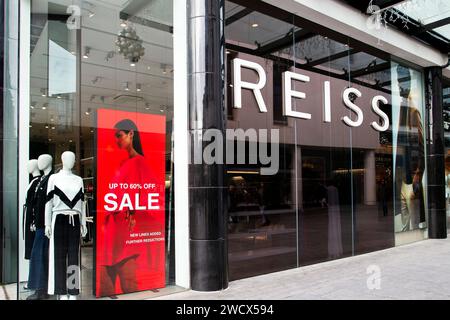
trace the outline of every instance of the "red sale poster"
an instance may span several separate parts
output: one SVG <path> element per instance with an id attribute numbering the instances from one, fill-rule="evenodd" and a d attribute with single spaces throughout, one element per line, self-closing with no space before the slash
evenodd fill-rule
<path id="1" fill-rule="evenodd" d="M 97 146 L 96 197 L 97 201 L 96 228 L 96 296 L 100 297 L 165 287 L 165 124 L 165 116 L 103 109 L 97 111 Z"/>

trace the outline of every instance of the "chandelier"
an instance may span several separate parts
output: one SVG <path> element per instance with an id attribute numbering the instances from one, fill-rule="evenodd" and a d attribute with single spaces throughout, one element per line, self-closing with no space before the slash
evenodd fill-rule
<path id="1" fill-rule="evenodd" d="M 120 53 L 133 64 L 138 62 L 141 57 L 145 55 L 145 49 L 142 45 L 143 41 L 137 34 L 135 29 L 132 26 L 128 25 L 121 30 L 118 35 L 118 38 L 115 42 L 118 48 L 118 52 Z"/>

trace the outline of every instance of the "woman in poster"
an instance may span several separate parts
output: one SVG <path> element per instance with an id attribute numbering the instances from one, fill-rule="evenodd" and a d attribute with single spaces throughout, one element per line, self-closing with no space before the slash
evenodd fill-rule
<path id="1" fill-rule="evenodd" d="M 128 207 L 106 213 L 103 232 L 104 246 L 106 250 L 103 255 L 103 261 L 100 273 L 101 296 L 113 295 L 119 293 L 115 284 L 118 277 L 123 294 L 138 291 L 136 272 L 139 264 L 151 268 L 151 258 L 147 247 L 133 243 L 133 233 L 139 233 L 139 224 L 144 222 L 138 218 L 143 214 L 152 214 L 146 210 L 130 210 Z M 142 186 L 147 183 L 154 181 L 151 170 L 144 156 L 139 131 L 133 120 L 125 119 L 116 123 L 114 136 L 119 149 L 126 151 L 127 156 L 115 173 L 112 183 Z M 126 192 L 132 201 L 138 197 L 141 207 L 147 207 L 147 191 L 142 188 L 118 188 L 114 192 L 118 199 L 123 199 Z"/>

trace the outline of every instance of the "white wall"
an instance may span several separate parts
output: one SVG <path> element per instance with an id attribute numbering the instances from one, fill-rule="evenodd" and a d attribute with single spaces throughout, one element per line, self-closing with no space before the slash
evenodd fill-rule
<path id="1" fill-rule="evenodd" d="M 174 13 L 173 17 L 174 21 L 174 77 L 174 141 L 175 141 L 173 154 L 175 170 L 175 177 L 174 179 L 175 187 L 175 273 L 176 284 L 186 288 L 190 288 L 189 249 L 189 212 L 188 189 L 188 123 L 187 60 L 187 0 L 174 0 Z"/>
<path id="2" fill-rule="evenodd" d="M 29 158 L 29 118 L 30 114 L 29 110 L 30 106 L 30 17 L 31 5 L 30 0 L 22 0 L 20 7 L 20 35 L 19 39 L 20 43 L 19 62 L 19 126 L 19 179 L 18 183 L 19 189 L 19 249 L 19 281 L 27 281 L 29 261 L 24 259 L 24 245 L 22 227 L 22 206 L 25 201 L 27 188 L 29 181 L 29 176 L 26 169 Z"/>

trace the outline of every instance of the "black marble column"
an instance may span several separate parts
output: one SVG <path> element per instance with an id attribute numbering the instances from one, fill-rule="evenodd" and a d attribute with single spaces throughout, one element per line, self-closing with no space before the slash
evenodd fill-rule
<path id="1" fill-rule="evenodd" d="M 429 232 L 429 238 L 434 239 L 442 239 L 447 237 L 446 214 L 445 187 L 445 156 L 444 139 L 443 116 L 442 70 L 439 66 L 426 69 L 426 79 L 428 110 L 431 108 L 431 116 L 429 121 L 428 153 L 427 161 L 428 173 L 428 198 L 429 224 L 428 228 Z"/>
<path id="2" fill-rule="evenodd" d="M 226 126 L 224 95 L 224 0 L 188 0 L 188 55 L 189 111 L 190 149 L 189 180 L 190 242 L 191 284 L 191 289 L 201 291 L 214 291 L 223 289 L 228 286 L 228 272 L 226 230 L 226 218 L 227 214 L 225 178 L 225 167 L 222 163 L 206 164 L 202 156 L 204 147 L 211 142 L 202 140 L 206 130 L 215 130 L 223 136 Z"/>

